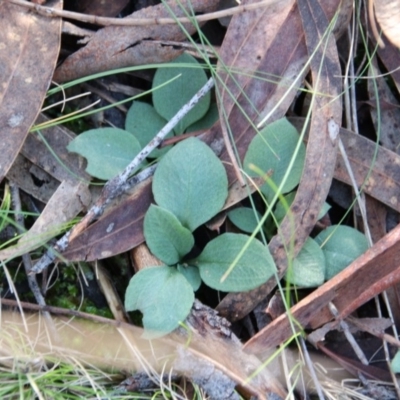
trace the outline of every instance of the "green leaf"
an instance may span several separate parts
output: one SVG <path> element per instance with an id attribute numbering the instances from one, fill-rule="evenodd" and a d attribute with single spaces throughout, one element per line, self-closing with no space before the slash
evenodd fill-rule
<path id="1" fill-rule="evenodd" d="M 150 205 L 144 219 L 144 235 L 148 246 L 152 253 L 162 261 L 168 265 L 176 264 L 185 255 L 191 250 L 194 244 L 194 238 L 191 232 L 181 224 L 177 218 L 169 211 L 155 205 Z"/>
<path id="2" fill-rule="evenodd" d="M 219 114 L 217 105 L 214 101 L 210 106 L 209 109 L 205 115 L 199 120 L 187 128 L 186 133 L 209 129 L 209 128 L 213 126 L 215 122 L 219 119 Z"/>
<path id="3" fill-rule="evenodd" d="M 291 192 L 284 196 L 284 198 L 287 204 L 284 205 L 284 204 L 280 199 L 277 203 L 274 211 L 274 215 L 277 222 L 279 224 L 282 222 L 287 213 L 289 209 L 287 207 L 291 208 L 290 207 L 294 200 L 296 193 L 297 192 Z"/>
<path id="4" fill-rule="evenodd" d="M 275 265 L 268 248 L 256 239 L 251 239 L 248 245 L 250 237 L 246 235 L 242 234 L 225 233 L 208 243 L 204 250 L 195 261 L 199 268 L 201 278 L 207 285 L 214 289 L 229 292 L 237 292 L 250 290 L 255 288 L 266 282 L 274 273 L 275 269 Z M 243 249 L 244 251 L 236 264 L 225 280 L 221 283 L 221 279 L 231 266 Z"/>
<path id="5" fill-rule="evenodd" d="M 397 351 L 392 361 L 391 362 L 391 368 L 394 373 L 400 373 L 400 351 Z"/>
<path id="6" fill-rule="evenodd" d="M 302 287 L 316 287 L 321 285 L 324 283 L 326 266 L 325 265 L 325 258 L 323 252 L 315 240 L 308 238 L 300 252 L 294 260 L 292 267 L 286 275 L 286 279 L 292 284 Z"/>
<path id="7" fill-rule="evenodd" d="M 287 205 L 289 207 L 291 206 L 295 198 L 296 194 L 296 192 L 291 192 L 284 196 L 283 196 L 286 202 L 287 206 L 285 206 L 281 200 L 278 201 L 275 208 L 274 213 L 275 218 L 279 225 L 282 222 L 288 211 L 288 210 Z M 325 201 L 318 215 L 318 220 L 322 218 L 329 210 L 332 207 L 327 203 Z"/>
<path id="8" fill-rule="evenodd" d="M 365 235 L 353 228 L 341 225 L 335 225 L 327 228 L 318 234 L 315 240 L 321 247 L 325 256 L 326 264 L 326 271 L 325 280 L 328 280 L 340 272 L 349 265 L 357 258 L 365 252 L 368 248 L 368 243 Z"/>
<path id="9" fill-rule="evenodd" d="M 121 129 L 115 128 L 100 128 L 87 131 L 81 134 L 71 141 L 67 147 L 68 151 L 76 153 L 86 158 L 88 162 L 86 170 L 91 176 L 104 180 L 108 180 L 114 177 L 122 171 L 136 156 L 140 152 L 141 147 L 137 139 L 130 133 Z"/>
<path id="10" fill-rule="evenodd" d="M 199 270 L 196 266 L 193 266 L 185 264 L 178 264 L 177 268 L 180 273 L 186 278 L 191 285 L 194 291 L 198 290 L 201 284 L 201 279 L 200 275 Z"/>
<path id="11" fill-rule="evenodd" d="M 325 201 L 318 215 L 318 220 L 319 220 L 324 217 L 331 208 L 331 206 L 326 202 Z"/>
<path id="12" fill-rule="evenodd" d="M 244 232 L 249 233 L 254 232 L 261 218 L 261 214 L 257 211 L 247 207 L 240 207 L 232 210 L 228 213 L 228 217 L 234 225 Z"/>
<path id="13" fill-rule="evenodd" d="M 127 114 L 125 122 L 125 129 L 136 136 L 142 148 L 143 148 L 152 140 L 167 123 L 168 122 L 157 113 L 153 106 L 144 102 L 134 101 Z M 150 154 L 150 158 L 157 158 L 165 154 L 172 146 L 167 146 L 161 149 L 156 149 Z M 167 136 L 167 138 L 173 136 L 173 132 L 170 132 Z"/>
<path id="14" fill-rule="evenodd" d="M 194 295 L 192 287 L 184 276 L 174 267 L 160 266 L 162 267 L 152 267 L 143 269 L 134 275 L 127 288 L 125 298 L 125 307 L 127 311 L 140 310 L 143 314 L 143 325 L 145 329 L 149 331 L 146 336 L 153 337 L 161 336 L 170 332 L 179 326 L 179 322 L 184 321 L 189 313 L 194 301 Z"/>
<path id="15" fill-rule="evenodd" d="M 207 83 L 207 77 L 204 71 L 194 57 L 184 53 L 179 57 L 170 63 L 174 67 L 162 67 L 157 70 L 153 80 L 153 89 L 180 75 L 178 78 L 162 87 L 153 91 L 153 104 L 158 113 L 168 121 Z M 179 133 L 183 133 L 186 128 L 203 117 L 209 108 L 210 104 L 210 93 L 207 93 L 199 102 L 180 122 L 175 128 L 175 132 Z M 194 67 L 178 65 L 180 64 L 190 64 Z"/>
<path id="16" fill-rule="evenodd" d="M 184 226 L 193 231 L 199 226 L 207 221 L 220 211 L 223 206 L 228 194 L 228 182 L 225 169 L 219 159 L 207 145 L 195 138 L 189 138 L 173 147 L 161 160 L 155 172 L 152 186 L 154 197 L 158 205 L 172 212 Z"/>
<path id="17" fill-rule="evenodd" d="M 250 167 L 252 164 L 264 173 L 272 171 L 271 179 L 278 187 L 282 182 L 284 177 L 288 170 L 300 137 L 295 127 L 286 120 L 288 119 L 284 118 L 274 122 L 266 127 L 257 135 L 253 139 L 250 144 L 244 160 L 245 171 L 254 177 L 255 173 Z M 305 154 L 305 146 L 301 142 L 299 151 L 282 189 L 282 193 L 287 193 L 297 186 L 300 180 L 304 164 Z M 271 201 L 275 194 L 274 190 L 269 186 L 267 181 L 261 188 L 262 193 L 266 196 L 267 201 Z"/>

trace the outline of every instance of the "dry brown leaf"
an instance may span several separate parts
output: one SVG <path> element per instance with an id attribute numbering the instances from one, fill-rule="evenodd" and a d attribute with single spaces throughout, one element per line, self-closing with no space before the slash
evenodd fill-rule
<path id="1" fill-rule="evenodd" d="M 363 186 L 363 191 L 396 211 L 400 212 L 400 202 L 398 199 L 398 194 L 400 190 L 400 156 L 390 151 L 370 140 L 360 135 L 355 134 L 347 129 L 340 128 L 340 137 L 343 143 L 358 186 Z M 350 185 L 352 185 L 340 153 L 337 159 L 334 178 Z M 298 129 L 302 129 L 305 120 L 301 118 L 290 118 L 290 120 Z M 368 180 L 365 181 L 368 176 Z"/>
<path id="2" fill-rule="evenodd" d="M 34 224 L 21 238 L 15 246 L 11 246 L 0 251 L 0 260 L 5 261 L 37 249 L 59 234 L 64 229 L 66 224 L 80 213 L 86 210 L 90 203 L 91 197 L 87 184 L 80 182 L 71 183 L 67 181 L 63 181 L 59 186 L 47 203 L 46 206 Z"/>
<path id="3" fill-rule="evenodd" d="M 374 336 L 381 337 L 384 335 L 386 329 L 390 328 L 393 324 L 389 318 L 361 318 L 361 319 L 349 316 L 346 320 L 350 333 L 367 332 Z M 311 343 L 316 347 L 318 342 L 324 342 L 326 334 L 333 330 L 338 330 L 340 327 L 340 321 L 335 320 L 325 324 L 311 333 L 307 335 L 307 340 Z"/>
<path id="4" fill-rule="evenodd" d="M 375 243 L 384 237 L 387 232 L 386 223 L 387 211 L 387 207 L 383 204 L 370 196 L 366 195 L 365 197 L 368 220 L 368 228 L 371 234 L 372 242 Z"/>
<path id="5" fill-rule="evenodd" d="M 382 37 L 383 41 L 385 44 L 385 48 L 378 47 L 377 53 L 381 62 L 385 65 L 386 69 L 390 72 L 390 76 L 391 76 L 398 91 L 400 91 L 400 69 L 398 68 L 400 64 L 400 53 L 397 48 L 387 41 L 386 37 Z"/>
<path id="6" fill-rule="evenodd" d="M 130 66 L 166 62 L 177 57 L 182 53 L 183 49 L 175 49 L 173 45 L 166 46 L 156 41 L 165 40 L 183 41 L 186 37 L 181 28 L 177 25 L 162 26 L 158 25 L 152 25 L 143 27 L 133 26 L 118 27 L 112 26 L 101 29 L 94 34 L 86 46 L 69 56 L 55 72 L 54 79 L 58 82 L 68 81 L 96 73 Z M 189 5 L 187 0 L 178 3 L 174 1 L 166 2 L 175 16 L 184 16 L 185 14 L 181 7 L 183 5 L 194 12 L 210 12 L 215 10 L 218 4 L 217 0 L 191 0 Z M 140 18 L 149 18 L 172 17 L 164 3 L 156 6 L 146 8 L 132 14 L 131 17 Z M 190 34 L 195 33 L 196 27 L 191 24 L 183 24 Z"/>
<path id="7" fill-rule="evenodd" d="M 46 204 L 56 190 L 60 182 L 54 178 L 42 169 L 38 167 L 23 156 L 20 153 L 7 173 L 6 177 L 11 181 L 12 181 L 21 189 L 43 203 Z"/>
<path id="8" fill-rule="evenodd" d="M 381 76 L 382 72 L 378 67 L 376 58 L 370 63 L 369 74 L 368 85 L 369 99 L 373 106 L 370 109 L 371 116 L 374 123 L 375 131 L 378 132 L 378 121 L 380 129 L 379 141 L 383 146 L 392 151 L 400 154 L 400 133 L 398 129 L 400 125 L 400 108 L 397 106 L 398 102 L 392 93 L 384 77 Z M 379 101 L 380 106 L 379 121 L 376 108 L 376 101 Z M 386 104 L 393 104 L 394 106 L 389 108 L 384 106 Z"/>
<path id="9" fill-rule="evenodd" d="M 354 376 L 358 377 L 360 374 L 366 378 L 374 381 L 391 382 L 391 376 L 389 372 L 380 368 L 376 367 L 372 365 L 365 365 L 358 361 L 350 358 L 339 355 L 334 352 L 330 350 L 325 346 L 320 343 L 317 348 L 320 350 L 348 371 Z"/>
<path id="10" fill-rule="evenodd" d="M 115 202 L 111 208 L 107 210 L 103 216 L 70 242 L 67 250 L 63 253 L 63 257 L 69 260 L 74 261 L 84 260 L 91 261 L 108 257 L 127 251 L 144 242 L 143 229 L 143 223 L 144 215 L 153 200 L 151 189 L 151 179 L 148 179 L 133 189 L 131 193 L 123 196 Z"/>
<path id="11" fill-rule="evenodd" d="M 396 47 L 400 48 L 400 4 L 398 0 L 368 0 L 373 2 L 374 6 L 375 12 L 376 17 L 382 30 L 386 36 Z"/>
<path id="12" fill-rule="evenodd" d="M 47 90 L 50 84 L 59 51 L 61 27 L 61 18 L 51 19 L 37 15 L 25 9 L 3 1 L 0 5 L 0 98 L 0 151 L 1 155 L 0 174 L 0 181 L 4 178 L 18 154 L 31 127 L 39 112 Z M 62 8 L 62 0 L 54 0 L 51 5 L 56 8 Z"/>
<path id="13" fill-rule="evenodd" d="M 91 181 L 91 176 L 85 172 L 86 162 L 84 158 L 74 153 L 68 152 L 67 146 L 76 136 L 72 131 L 60 125 L 40 129 L 40 133 L 34 132 L 27 136 L 25 143 L 20 152 L 34 164 L 48 173 L 60 182 L 65 180 L 70 182 L 83 181 L 87 183 Z M 36 121 L 36 127 L 45 126 L 44 124 L 48 123 L 49 119 L 41 114 Z"/>
<path id="14" fill-rule="evenodd" d="M 46 204 L 62 181 L 74 182 L 83 181 L 88 183 L 92 179 L 85 171 L 86 160 L 76 154 L 67 152 L 67 146 L 72 139 L 76 137 L 74 133 L 59 125 L 41 130 L 39 136 L 39 132 L 33 132 L 28 135 L 21 150 L 14 163 L 7 174 L 7 178 L 14 181 L 19 188 L 30 194 L 35 198 Z M 50 121 L 47 117 L 40 115 L 36 121 L 36 125 L 43 124 Z"/>

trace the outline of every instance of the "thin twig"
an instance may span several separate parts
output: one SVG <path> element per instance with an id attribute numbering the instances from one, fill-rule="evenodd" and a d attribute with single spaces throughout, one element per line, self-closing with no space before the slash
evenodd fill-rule
<path id="1" fill-rule="evenodd" d="M 300 335 L 299 339 L 301 346 L 305 362 L 307 366 L 316 390 L 319 399 L 321 400 L 325 400 L 325 397 L 323 393 L 322 387 L 317 377 L 313 362 L 312 361 L 304 340 Z"/>
<path id="2" fill-rule="evenodd" d="M 127 327 L 132 329 L 136 329 L 131 324 L 121 321 L 111 319 L 93 314 L 91 314 L 77 310 L 63 308 L 54 306 L 44 305 L 40 305 L 21 301 L 19 303 L 15 300 L 2 298 L 0 300 L 0 304 L 5 306 L 16 307 L 20 305 L 22 309 L 27 310 L 44 312 L 48 312 L 56 316 L 60 316 L 75 317 L 98 323 L 102 323 L 117 327 Z"/>
<path id="3" fill-rule="evenodd" d="M 38 14 L 47 17 L 62 17 L 74 20 L 97 25 L 106 26 L 138 26 L 159 25 L 163 25 L 181 23 L 190 23 L 195 20 L 199 22 L 207 21 L 233 15 L 271 5 L 283 0 L 265 0 L 257 3 L 238 6 L 228 9 L 191 17 L 161 18 L 114 18 L 102 17 L 51 8 L 43 6 L 23 0 L 5 0 L 8 2 L 17 5 L 25 7 L 34 11 Z"/>
<path id="4" fill-rule="evenodd" d="M 363 352 L 363 351 L 354 338 L 347 323 L 343 320 L 339 318 L 339 313 L 337 309 L 332 302 L 328 302 L 328 307 L 331 313 L 336 319 L 339 323 L 340 328 L 342 329 L 345 336 L 355 353 L 361 362 L 361 363 L 365 365 L 369 365 L 369 363 L 366 357 Z"/>
<path id="5" fill-rule="evenodd" d="M 24 268 L 26 273 L 29 286 L 39 306 L 46 306 L 46 303 L 41 291 L 35 275 L 31 275 L 30 272 L 32 269 L 32 261 L 30 255 L 26 252 L 22 257 Z M 18 231 L 21 234 L 25 233 L 24 214 L 23 216 L 22 210 L 19 189 L 14 182 L 10 181 L 9 183 L 13 206 L 15 214 L 15 219 Z M 49 312 L 43 310 L 43 315 L 46 320 L 49 328 L 53 335 L 53 339 L 57 339 L 56 330 L 50 314 Z"/>
<path id="6" fill-rule="evenodd" d="M 398 381 L 396 375 L 391 366 L 391 358 L 388 343 L 385 339 L 383 341 L 382 339 L 382 344 L 385 356 L 385 360 L 387 364 L 388 369 L 397 395 L 397 398 L 400 398 L 400 386 Z M 380 302 L 378 296 L 375 296 L 374 301 L 375 299 L 375 304 L 378 314 L 378 318 L 383 318 Z M 386 298 L 384 297 L 387 302 L 388 300 L 386 296 Z M 387 303 L 386 304 L 387 306 L 391 306 Z"/>
<path id="7" fill-rule="evenodd" d="M 85 217 L 59 240 L 54 248 L 50 248 L 32 268 L 31 273 L 38 274 L 47 267 L 56 259 L 58 253 L 66 250 L 70 241 L 81 233 L 94 221 L 103 213 L 107 205 L 114 199 L 126 191 L 128 179 L 150 153 L 157 148 L 166 136 L 199 101 L 203 96 L 209 92 L 214 85 L 214 81 L 211 77 L 204 86 L 195 94 L 191 100 L 180 109 L 177 113 L 164 127 L 121 173 L 107 182 L 103 189 L 99 198 L 87 213 Z M 132 179 L 136 178 L 136 182 L 141 182 L 145 173 L 146 179 L 155 170 L 153 169 L 150 174 L 147 169 Z"/>

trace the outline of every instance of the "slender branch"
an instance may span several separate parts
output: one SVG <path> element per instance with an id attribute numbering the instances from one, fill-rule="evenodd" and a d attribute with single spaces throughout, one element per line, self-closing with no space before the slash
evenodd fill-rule
<path id="1" fill-rule="evenodd" d="M 14 182 L 10 181 L 9 183 L 12 200 L 13 207 L 15 212 L 14 218 L 17 226 L 18 232 L 21 234 L 25 233 L 24 214 L 23 216 L 22 210 L 19 189 Z M 24 268 L 27 275 L 28 283 L 31 290 L 38 304 L 42 306 L 46 306 L 45 300 L 41 292 L 40 288 L 38 284 L 35 276 L 29 275 L 32 268 L 32 263 L 31 258 L 29 254 L 23 254 L 22 256 Z"/>
<path id="2" fill-rule="evenodd" d="M 251 4 L 238 6 L 224 10 L 197 16 L 190 17 L 164 18 L 116 18 L 102 17 L 51 8 L 22 0 L 4 0 L 10 3 L 28 8 L 36 12 L 37 14 L 48 17 L 62 17 L 74 20 L 97 25 L 106 26 L 114 25 L 115 26 L 138 26 L 159 25 L 163 25 L 181 23 L 190 23 L 196 20 L 199 22 L 212 20 L 241 13 L 247 11 L 258 9 L 258 8 L 268 6 L 282 0 L 266 0 Z"/>
<path id="3" fill-rule="evenodd" d="M 104 187 L 99 198 L 91 208 L 83 219 L 68 232 L 56 243 L 55 247 L 48 250 L 31 269 L 31 273 L 36 274 L 41 272 L 53 262 L 57 257 L 57 253 L 65 251 L 68 247 L 71 240 L 76 237 L 103 213 L 107 205 L 118 196 L 125 192 L 130 185 L 127 185 L 129 178 L 132 174 L 152 151 L 157 148 L 166 136 L 200 100 L 203 96 L 209 92 L 214 85 L 214 81 L 211 77 L 204 86 L 195 94 L 191 100 L 180 109 L 177 113 L 151 141 L 120 174 L 108 181 Z M 135 182 L 144 180 L 143 176 L 150 176 L 149 171 L 146 170 L 132 178 Z"/>
<path id="4" fill-rule="evenodd" d="M 29 287 L 35 298 L 37 303 L 41 307 L 45 307 L 46 305 L 45 299 L 40 289 L 39 285 L 37 281 L 36 276 L 30 274 L 32 267 L 32 262 L 30 254 L 27 253 L 22 255 L 23 264 L 27 277 Z M 15 222 L 16 222 L 18 231 L 22 234 L 25 232 L 24 216 L 22 212 L 22 209 L 20 196 L 19 189 L 14 182 L 10 181 L 9 183 L 13 206 L 15 213 Z M 58 342 L 57 330 L 56 332 L 55 326 L 50 313 L 47 311 L 43 311 L 43 315 L 47 323 L 49 331 L 52 335 L 54 340 Z"/>

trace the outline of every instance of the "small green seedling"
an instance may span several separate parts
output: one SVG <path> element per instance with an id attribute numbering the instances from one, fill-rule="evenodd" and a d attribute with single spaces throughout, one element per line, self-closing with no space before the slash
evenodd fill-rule
<path id="1" fill-rule="evenodd" d="M 267 281 L 275 272 L 275 264 L 267 247 L 257 240 L 243 234 L 225 233 L 210 241 L 198 257 L 186 261 L 185 256 L 191 251 L 194 244 L 193 231 L 214 216 L 222 209 L 228 194 L 228 182 L 225 169 L 218 158 L 207 145 L 195 138 L 190 138 L 178 144 L 161 159 L 154 175 L 152 190 L 157 204 L 150 207 L 144 218 L 144 234 L 148 247 L 154 255 L 164 262 L 165 266 L 143 269 L 133 276 L 126 291 L 125 306 L 128 311 L 139 310 L 143 313 L 143 324 L 150 336 L 165 334 L 177 328 L 190 312 L 194 299 L 194 292 L 200 285 L 201 281 L 214 289 L 229 292 L 245 291 L 255 288 Z M 234 267 L 224 280 L 223 277 L 233 264 Z"/>
<path id="2" fill-rule="evenodd" d="M 299 183 L 303 169 L 305 157 L 305 148 L 296 129 L 285 117 L 274 122 L 267 126 L 254 137 L 250 144 L 244 160 L 244 167 L 246 172 L 250 175 L 254 175 L 253 169 L 254 166 L 265 173 L 272 172 L 268 180 L 273 182 L 275 187 L 281 187 L 281 194 L 287 193 L 293 190 Z M 265 198 L 269 204 L 275 196 L 275 192 L 272 186 L 267 182 L 261 187 L 261 191 Z"/>

